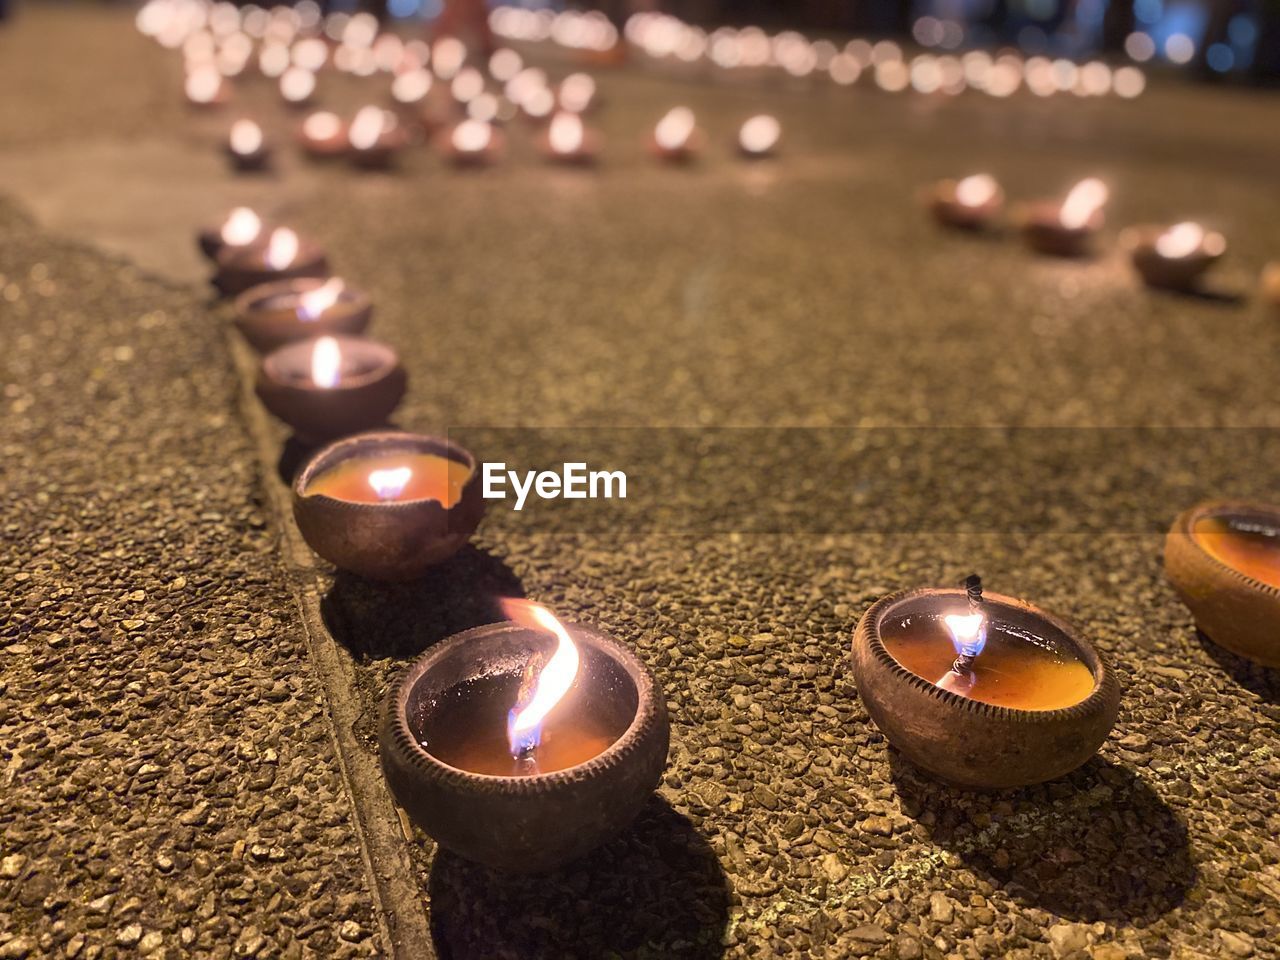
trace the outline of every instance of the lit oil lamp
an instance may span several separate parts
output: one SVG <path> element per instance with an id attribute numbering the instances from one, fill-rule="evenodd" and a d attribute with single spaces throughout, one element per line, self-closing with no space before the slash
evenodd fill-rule
<path id="1" fill-rule="evenodd" d="M 1193 616 L 1200 630 L 1217 644 L 1255 662 L 1271 667 L 1280 667 L 1280 507 L 1250 502 L 1215 501 L 1199 504 L 1177 516 L 1166 539 L 1164 562 L 1166 576 Z"/>
<path id="2" fill-rule="evenodd" d="M 233 168 L 243 171 L 259 170 L 265 167 L 270 157 L 270 151 L 261 128 L 255 121 L 243 117 L 233 123 L 228 137 L 227 152 Z"/>
<path id="3" fill-rule="evenodd" d="M 380 741 L 383 770 L 395 797 L 411 818 L 446 850 L 495 869 L 512 872 L 537 872 L 553 869 L 585 854 L 628 827 L 661 780 L 669 746 L 669 726 L 664 696 L 654 677 L 631 649 L 593 627 L 561 623 L 547 608 L 527 601 L 509 601 L 503 605 L 512 621 L 479 627 L 436 644 L 400 677 L 384 704 Z"/>
<path id="4" fill-rule="evenodd" d="M 1003 207 L 1004 195 L 999 183 L 989 174 L 975 174 L 959 180 L 944 180 L 936 184 L 928 193 L 926 199 L 929 210 L 937 221 L 946 226 L 972 230 L 979 230 L 991 227 L 999 216 Z"/>
<path id="5" fill-rule="evenodd" d="M 860 620 L 853 643 L 854 669 L 859 695 L 877 726 L 894 746 L 917 765 L 950 782 L 969 787 L 1009 788 L 1050 780 L 1070 772 L 1095 754 L 1115 722 L 1120 696 L 1118 684 L 1091 646 L 1063 621 L 1023 601 L 982 593 L 980 582 L 972 576 L 962 589 L 910 590 L 880 599 Z"/>
<path id="6" fill-rule="evenodd" d="M 781 137 L 781 125 L 775 117 L 767 114 L 760 114 L 750 118 L 742 124 L 738 136 L 738 147 L 741 154 L 748 159 L 766 158 L 774 155 Z"/>
<path id="7" fill-rule="evenodd" d="M 202 229 L 197 236 L 198 247 L 207 259 L 216 261 L 222 250 L 248 247 L 258 242 L 264 228 L 261 219 L 250 207 L 237 207 L 232 210 L 224 222 L 216 226 Z"/>
<path id="8" fill-rule="evenodd" d="M 349 127 L 347 134 L 350 146 L 349 156 L 355 165 L 367 168 L 386 168 L 391 165 L 397 153 L 405 146 L 406 140 L 395 114 L 375 106 L 367 106 L 359 110 Z"/>
<path id="9" fill-rule="evenodd" d="M 659 157 L 670 162 L 686 162 L 694 158 L 700 148 L 702 136 L 696 125 L 696 119 L 692 110 L 684 106 L 674 108 L 664 115 L 655 127 L 650 144 L 652 151 Z"/>
<path id="10" fill-rule="evenodd" d="M 267 352 L 292 341 L 326 335 L 359 335 L 367 326 L 373 309 L 367 294 L 346 285 L 339 277 L 325 279 L 307 278 L 280 281 L 251 288 L 238 296 L 235 302 L 235 323 L 248 342 L 259 352 Z"/>
<path id="11" fill-rule="evenodd" d="M 297 475 L 293 485 L 294 517 L 305 540 L 316 553 L 339 568 L 373 579 L 396 582 L 414 578 L 453 555 L 471 538 L 483 515 L 486 501 L 482 498 L 479 465 L 468 451 L 446 439 L 396 432 L 366 433 L 340 440 L 316 453 Z"/>
<path id="12" fill-rule="evenodd" d="M 276 228 L 270 233 L 265 242 L 259 241 L 246 246 L 229 247 L 219 252 L 214 283 L 225 295 L 236 295 L 252 287 L 279 280 L 303 277 L 326 277 L 329 272 L 325 254 L 318 246 L 302 239 L 292 230 L 287 228 Z"/>
<path id="13" fill-rule="evenodd" d="M 557 98 L 561 110 L 581 114 L 595 106 L 597 86 L 593 78 L 587 73 L 575 73 L 564 78 L 558 89 Z"/>
<path id="14" fill-rule="evenodd" d="M 1261 274 L 1260 282 L 1261 292 L 1265 301 L 1280 308 L 1280 260 L 1265 265 Z"/>
<path id="15" fill-rule="evenodd" d="M 1103 208 L 1108 198 L 1108 188 L 1097 178 L 1088 178 L 1076 184 L 1060 204 L 1054 201 L 1044 201 L 1026 206 L 1020 212 L 1020 225 L 1024 240 L 1033 249 L 1042 253 L 1059 256 L 1080 256 L 1087 252 L 1093 238 L 1104 224 Z"/>
<path id="16" fill-rule="evenodd" d="M 307 116 L 298 131 L 297 139 L 303 151 L 313 159 L 327 159 L 347 155 L 349 144 L 347 126 L 338 115 L 329 111 L 316 111 Z"/>
<path id="17" fill-rule="evenodd" d="M 309 103 L 315 93 L 316 85 L 316 76 L 312 71 L 298 66 L 288 68 L 280 77 L 279 90 L 282 98 L 287 105 L 295 107 L 300 107 Z"/>
<path id="18" fill-rule="evenodd" d="M 540 143 L 541 150 L 547 158 L 561 163 L 585 165 L 596 162 L 599 149 L 599 137 L 594 131 L 587 128 L 579 114 L 565 111 L 561 111 L 553 116 Z"/>
<path id="19" fill-rule="evenodd" d="M 1169 226 L 1141 226 L 1129 228 L 1122 233 L 1121 242 L 1128 249 L 1133 265 L 1146 284 L 1153 287 L 1180 290 L 1186 290 L 1194 287 L 1201 277 L 1226 252 L 1226 241 L 1220 233 L 1208 231 L 1195 222 L 1184 222 Z"/>
<path id="20" fill-rule="evenodd" d="M 395 351 L 383 344 L 356 336 L 321 336 L 314 339 L 288 343 L 267 354 L 260 365 L 256 386 L 257 395 L 271 413 L 291 427 L 302 442 L 313 444 L 384 425 L 403 397 L 408 379 Z"/>
<path id="21" fill-rule="evenodd" d="M 442 132 L 437 141 L 444 155 L 457 166 L 483 166 L 494 162 L 499 156 L 502 145 L 502 135 L 492 123 L 467 118 L 451 128 Z"/>
<path id="22" fill-rule="evenodd" d="M 214 65 L 202 65 L 189 70 L 184 80 L 184 91 L 188 104 L 201 108 L 223 105 L 229 98 L 228 92 L 229 86 L 219 70 Z"/>

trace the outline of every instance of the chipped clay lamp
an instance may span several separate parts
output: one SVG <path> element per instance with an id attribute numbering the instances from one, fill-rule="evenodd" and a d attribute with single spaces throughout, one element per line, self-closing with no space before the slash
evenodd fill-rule
<path id="1" fill-rule="evenodd" d="M 489 165 L 497 160 L 502 148 L 502 134 L 492 123 L 474 119 L 466 119 L 449 129 L 443 130 L 437 138 L 437 143 L 444 156 L 455 165 L 476 167 Z"/>
<path id="2" fill-rule="evenodd" d="M 341 439 L 316 453 L 296 476 L 293 485 L 293 514 L 304 539 L 317 554 L 340 568 L 375 580 L 394 581 L 412 580 L 456 553 L 470 538 L 483 516 L 485 501 L 481 495 L 480 468 L 474 457 L 462 447 L 445 439 L 400 432 L 372 432 Z"/>
<path id="3" fill-rule="evenodd" d="M 253 287 L 239 295 L 235 302 L 235 325 L 254 349 L 264 353 L 292 341 L 325 335 L 354 335 L 362 333 L 368 324 L 373 309 L 368 295 L 347 285 L 339 277 L 325 279 L 307 278 L 284 280 Z"/>
<path id="4" fill-rule="evenodd" d="M 1177 290 L 1192 289 L 1207 270 L 1224 255 L 1227 245 L 1222 234 L 1207 230 L 1193 222 L 1183 222 L 1172 226 L 1141 226 L 1129 228 L 1122 233 L 1121 241 L 1128 251 L 1135 269 L 1149 287 Z"/>
<path id="5" fill-rule="evenodd" d="M 408 142 L 395 114 L 375 106 L 365 106 L 358 111 L 347 131 L 350 149 L 348 155 L 354 165 L 368 169 L 387 169 L 392 165 L 396 156 Z"/>
<path id="6" fill-rule="evenodd" d="M 327 159 L 346 155 L 349 148 L 347 127 L 337 114 L 327 111 L 316 111 L 307 116 L 298 131 L 297 140 L 304 153 L 312 159 Z"/>
<path id="7" fill-rule="evenodd" d="M 918 766 L 953 785 L 978 788 L 1012 788 L 1054 779 L 1073 770 L 1094 756 L 1115 722 L 1120 696 L 1117 681 L 1090 645 L 1063 621 L 1023 601 L 983 593 L 975 576 L 961 589 L 916 589 L 890 595 L 876 602 L 859 621 L 853 644 L 854 672 L 859 694 L 873 720 L 891 744 Z"/>
<path id="8" fill-rule="evenodd" d="M 403 397 L 408 379 L 395 352 L 389 346 L 357 336 L 322 336 L 315 339 L 289 343 L 267 354 L 262 360 L 256 384 L 256 394 L 270 412 L 291 427 L 303 443 L 313 444 L 384 425 Z"/>
<path id="9" fill-rule="evenodd" d="M 1042 201 L 1020 208 L 1018 220 L 1024 241 L 1035 251 L 1046 254 L 1067 257 L 1081 256 L 1088 252 L 1094 238 L 1104 223 L 1103 208 L 1108 198 L 1108 188 L 1097 178 L 1088 178 L 1076 184 L 1061 203 L 1054 201 Z"/>
<path id="10" fill-rule="evenodd" d="M 233 209 L 221 224 L 200 230 L 197 235 L 197 243 L 204 256 L 210 260 L 216 261 L 223 249 L 248 247 L 258 242 L 263 233 L 264 228 L 261 219 L 250 207 L 238 207 Z"/>
<path id="11" fill-rule="evenodd" d="M 738 148 L 742 156 L 748 159 L 761 159 L 774 156 L 781 137 L 781 125 L 775 117 L 767 114 L 762 114 L 751 117 L 742 124 L 738 135 Z"/>
<path id="12" fill-rule="evenodd" d="M 528 601 L 507 601 L 504 605 L 512 621 L 474 628 L 437 644 L 412 665 L 393 686 L 384 705 L 380 741 L 383 769 L 394 796 L 413 820 L 446 850 L 503 872 L 547 871 L 581 856 L 627 828 L 660 782 L 668 754 L 669 728 L 665 699 L 654 677 L 631 649 L 591 626 L 561 623 L 544 607 Z"/>
<path id="13" fill-rule="evenodd" d="M 325 277 L 329 273 L 325 253 L 315 244 L 300 238 L 292 229 L 276 228 L 262 241 L 222 250 L 217 257 L 217 270 L 214 280 L 215 285 L 226 295 L 238 294 L 254 286 L 270 282 L 301 277 Z"/>
<path id="14" fill-rule="evenodd" d="M 1192 507 L 1177 516 L 1166 538 L 1164 561 L 1165 575 L 1193 616 L 1199 629 L 1215 643 L 1241 656 L 1268 667 L 1280 667 L 1280 507 L 1258 503 L 1231 501 L 1211 501 Z"/>
<path id="15" fill-rule="evenodd" d="M 683 106 L 674 108 L 664 115 L 654 128 L 650 143 L 650 149 L 658 158 L 675 163 L 683 163 L 692 160 L 700 150 L 703 136 L 697 127 L 694 112 L 688 108 Z"/>
<path id="16" fill-rule="evenodd" d="M 969 230 L 980 230 L 989 228 L 995 224 L 1003 208 L 1004 194 L 998 182 L 989 174 L 975 174 L 959 180 L 943 180 L 934 185 L 926 197 L 926 204 L 936 221 L 945 226 Z"/>
<path id="17" fill-rule="evenodd" d="M 539 146 L 546 159 L 565 164 L 589 165 L 596 161 L 599 151 L 599 136 L 595 131 L 587 128 L 579 114 L 562 110 L 553 116 L 544 135 L 539 139 Z"/>

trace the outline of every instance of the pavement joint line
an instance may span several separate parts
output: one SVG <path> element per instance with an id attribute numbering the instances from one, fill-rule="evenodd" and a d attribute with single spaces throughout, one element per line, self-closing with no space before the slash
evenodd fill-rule
<path id="1" fill-rule="evenodd" d="M 261 481 L 279 538 L 282 565 L 290 575 L 286 577 L 301 619 L 312 664 L 324 692 L 332 742 L 353 814 L 353 822 L 374 899 L 385 955 L 410 960 L 431 960 L 436 956 L 425 906 L 420 898 L 406 844 L 413 841 L 403 814 L 388 792 L 378 764 L 356 740 L 354 730 L 362 702 L 356 692 L 353 666 L 323 622 L 316 580 L 318 566 L 293 522 L 290 490 L 275 479 L 275 442 L 269 423 L 253 389 L 258 359 L 230 328 L 226 337 L 239 385 L 239 408 L 257 455 Z"/>

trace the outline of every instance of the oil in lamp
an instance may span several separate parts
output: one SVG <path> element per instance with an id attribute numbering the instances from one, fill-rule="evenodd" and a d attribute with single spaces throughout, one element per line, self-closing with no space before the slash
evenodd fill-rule
<path id="1" fill-rule="evenodd" d="M 995 178 L 987 174 L 975 174 L 959 180 L 944 180 L 936 184 L 927 194 L 926 201 L 931 213 L 940 224 L 963 229 L 978 230 L 991 227 L 999 216 L 1003 207 L 1004 193 Z"/>
<path id="2" fill-rule="evenodd" d="M 349 155 L 355 165 L 367 168 L 386 168 L 390 166 L 395 156 L 405 144 L 405 139 L 395 114 L 375 106 L 365 106 L 358 112 L 349 127 L 347 134 L 351 150 Z"/>
<path id="3" fill-rule="evenodd" d="M 445 156 L 458 166 L 482 166 L 493 162 L 498 156 L 501 149 L 501 133 L 490 123 L 469 118 L 462 121 L 450 129 L 443 131 L 438 141 Z"/>
<path id="4" fill-rule="evenodd" d="M 248 247 L 258 241 L 263 231 L 263 227 L 260 217 L 249 207 L 237 207 L 232 210 L 224 222 L 216 226 L 202 229 L 197 236 L 198 247 L 207 259 L 215 261 L 224 249 Z"/>
<path id="5" fill-rule="evenodd" d="M 979 579 L 971 576 L 960 589 L 913 589 L 881 598 L 860 619 L 853 642 L 854 672 L 860 698 L 888 741 L 915 764 L 945 780 L 966 787 L 1009 788 L 1047 781 L 1070 772 L 1094 755 L 1114 725 L 1121 693 L 1114 677 L 1091 646 L 1063 621 L 1023 601 L 983 593 Z"/>
<path id="6" fill-rule="evenodd" d="M 662 159 L 673 162 L 686 162 L 694 158 L 700 146 L 702 136 L 696 125 L 696 117 L 691 109 L 682 106 L 674 108 L 664 115 L 654 129 L 650 146 L 652 151 Z"/>
<path id="7" fill-rule="evenodd" d="M 665 697 L 653 676 L 631 649 L 594 627 L 563 623 L 544 606 L 527 601 L 505 601 L 502 607 L 511 621 L 475 628 L 436 644 L 399 678 L 385 701 L 380 737 L 382 765 L 392 792 L 413 821 L 441 845 L 457 855 L 509 873 L 546 871 L 578 858 L 628 827 L 661 779 L 670 744 Z"/>
<path id="8" fill-rule="evenodd" d="M 762 158 L 773 156 L 781 135 L 781 125 L 775 117 L 767 114 L 761 114 L 752 117 L 745 121 L 739 130 L 738 141 L 739 150 L 743 156 L 752 159 Z"/>
<path id="9" fill-rule="evenodd" d="M 1019 219 L 1024 240 L 1032 249 L 1045 254 L 1070 257 L 1082 255 L 1088 251 L 1091 241 L 1104 223 L 1103 208 L 1108 198 L 1108 188 L 1097 178 L 1088 178 L 1076 184 L 1060 204 L 1054 201 L 1043 201 L 1031 204 L 1021 209 Z"/>
<path id="10" fill-rule="evenodd" d="M 403 397 L 408 379 L 396 353 L 388 346 L 358 336 L 325 336 L 284 344 L 262 359 L 256 384 L 256 394 L 270 412 L 291 427 L 301 441 L 309 445 L 384 425 Z"/>
<path id="11" fill-rule="evenodd" d="M 1257 663 L 1273 668 L 1280 667 L 1280 507 L 1262 503 L 1238 501 L 1211 501 L 1194 506 L 1176 518 L 1166 538 L 1164 564 L 1166 576 L 1204 634 L 1220 646 Z"/>
<path id="12" fill-rule="evenodd" d="M 293 488 L 294 517 L 305 540 L 316 553 L 339 568 L 376 580 L 405 581 L 422 575 L 430 567 L 448 559 L 468 541 L 482 518 L 486 502 L 482 496 L 479 464 L 463 447 L 446 439 L 399 432 L 375 432 L 341 439 L 317 452 L 295 477 Z"/>
<path id="13" fill-rule="evenodd" d="M 324 277 L 328 275 L 328 266 L 324 252 L 313 243 L 301 239 L 293 230 L 281 227 L 272 230 L 265 242 L 259 241 L 243 247 L 229 247 L 219 252 L 214 282 L 224 294 L 234 295 L 261 284 L 279 280 L 301 277 Z"/>
<path id="14" fill-rule="evenodd" d="M 1128 250 L 1134 267 L 1147 285 L 1158 288 L 1185 290 L 1194 287 L 1201 277 L 1226 252 L 1226 241 L 1220 233 L 1205 230 L 1200 224 L 1188 221 L 1169 226 L 1140 226 L 1129 228 L 1122 233 L 1121 242 Z"/>
<path id="15" fill-rule="evenodd" d="M 595 131 L 588 129 L 579 114 L 562 110 L 553 116 L 544 135 L 540 140 L 540 148 L 548 159 L 562 163 L 584 165 L 594 163 L 598 156 L 599 138 Z"/>
<path id="16" fill-rule="evenodd" d="M 242 171 L 255 171 L 265 167 L 269 159 L 270 153 L 260 126 L 251 119 L 241 118 L 234 122 L 230 131 L 227 146 L 227 154 L 234 169 Z"/>
<path id="17" fill-rule="evenodd" d="M 253 287 L 241 293 L 235 300 L 235 324 L 255 350 L 263 354 L 291 341 L 326 335 L 358 335 L 367 328 L 372 310 L 370 298 L 362 292 L 350 287 L 337 277 L 325 279 L 311 278 L 284 280 Z"/>
<path id="18" fill-rule="evenodd" d="M 347 128 L 337 114 L 327 111 L 316 111 L 307 116 L 299 130 L 297 139 L 304 152 L 314 159 L 326 159 L 345 155 L 349 147 Z"/>

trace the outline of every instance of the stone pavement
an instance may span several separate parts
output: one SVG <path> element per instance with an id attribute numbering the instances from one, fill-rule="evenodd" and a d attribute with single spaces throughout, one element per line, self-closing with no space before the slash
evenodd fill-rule
<path id="1" fill-rule="evenodd" d="M 1160 537 L 1125 528 L 1090 536 L 1054 529 L 963 534 L 934 530 L 757 535 L 665 530 L 556 534 L 494 510 L 471 548 L 418 584 L 383 588 L 330 572 L 296 541 L 277 468 L 288 438 L 246 395 L 251 362 L 203 291 L 191 231 L 246 201 L 313 234 L 377 303 L 373 334 L 401 351 L 412 381 L 399 424 L 427 432 L 493 426 L 913 426 L 970 425 L 1276 427 L 1280 321 L 1243 295 L 1275 245 L 1275 103 L 1261 95 L 1155 85 L 1141 101 L 926 99 L 780 85 L 681 83 L 633 68 L 601 76 L 606 162 L 598 172 L 547 169 L 518 135 L 507 163 L 478 175 L 455 174 L 421 151 L 390 176 L 305 166 L 287 151 L 275 175 L 234 179 L 217 151 L 228 120 L 181 109 L 176 60 L 134 35 L 123 11 L 36 9 L 0 33 L 0 110 L 0 184 L 26 213 L 6 207 L 0 225 L 6 588 L 0 692 L 1 776 L 0 955 L 381 953 L 415 957 L 1130 956 L 1269 955 L 1280 918 L 1280 680 L 1201 641 L 1159 574 Z M 494 598 L 520 592 L 632 642 L 663 681 L 673 712 L 673 751 L 666 781 L 634 830 L 570 870 L 536 879 L 497 879 L 443 854 L 398 819 L 376 773 L 377 703 L 395 671 L 433 640 L 495 616 Z M 998 591 L 1025 596 L 1076 621 L 1116 668 L 1126 692 L 1119 724 L 1098 759 L 1057 784 L 987 797 L 944 789 L 900 762 L 869 721 L 843 663 L 855 620 L 875 598 L 895 588 L 953 581 L 975 567 Z M 1113 242 L 1099 259 L 1067 264 L 1031 259 L 1014 241 L 941 235 L 914 208 L 919 183 L 986 167 L 1017 197 L 1057 191 L 1085 173 L 1105 174 L 1114 188 L 1113 221 L 1205 217 L 1234 243 L 1212 300 L 1151 295 L 1136 286 Z M 638 148 L 639 132 L 678 100 L 697 109 L 718 146 L 691 170 L 656 168 Z M 773 164 L 740 165 L 722 145 L 742 117 L 766 109 L 783 117 L 787 152 Z M 326 77 L 322 97 L 345 109 L 382 92 Z M 288 118 L 253 86 L 244 101 L 283 141 Z"/>

